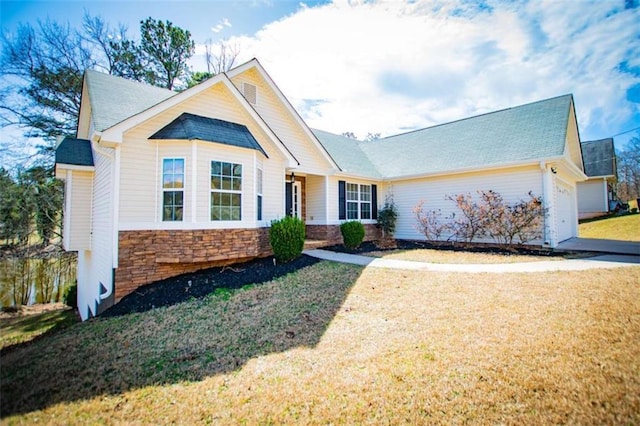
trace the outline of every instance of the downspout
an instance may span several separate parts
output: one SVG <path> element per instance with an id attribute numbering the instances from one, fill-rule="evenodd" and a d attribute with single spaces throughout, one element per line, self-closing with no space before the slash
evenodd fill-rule
<path id="1" fill-rule="evenodd" d="M 546 183 L 546 165 L 544 161 L 540 161 L 541 176 L 542 180 L 542 195 L 545 206 L 548 205 L 549 200 L 548 197 L 548 191 Z M 551 245 L 548 238 L 547 223 L 547 218 L 549 211 L 547 207 L 545 214 L 543 216 L 543 245 Z"/>

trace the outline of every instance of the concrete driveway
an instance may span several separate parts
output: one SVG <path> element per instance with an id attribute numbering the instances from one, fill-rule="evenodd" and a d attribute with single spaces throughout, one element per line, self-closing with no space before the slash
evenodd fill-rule
<path id="1" fill-rule="evenodd" d="M 636 242 L 613 240 L 599 239 L 579 238 L 575 237 L 564 241 L 558 244 L 555 250 L 564 251 L 582 251 L 631 255 L 640 256 L 640 242 Z"/>

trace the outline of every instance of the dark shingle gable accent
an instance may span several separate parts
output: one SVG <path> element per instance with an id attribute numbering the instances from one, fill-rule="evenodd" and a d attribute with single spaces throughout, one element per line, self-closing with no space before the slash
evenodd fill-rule
<path id="1" fill-rule="evenodd" d="M 65 137 L 55 150 L 55 164 L 64 164 L 82 166 L 94 166 L 94 164 L 90 141 L 85 139 L 78 139 L 69 137 Z"/>
<path id="2" fill-rule="evenodd" d="M 613 140 L 611 137 L 606 139 L 591 141 L 585 141 L 581 143 L 583 161 L 585 174 L 590 177 L 599 176 L 608 176 L 616 174 L 615 165 L 615 154 Z"/>
<path id="3" fill-rule="evenodd" d="M 238 147 L 258 150 L 268 158 L 267 154 L 262 148 L 246 126 L 217 119 L 195 115 L 188 113 L 183 113 L 170 123 L 148 138 L 150 139 L 165 140 L 199 140 L 220 143 Z"/>

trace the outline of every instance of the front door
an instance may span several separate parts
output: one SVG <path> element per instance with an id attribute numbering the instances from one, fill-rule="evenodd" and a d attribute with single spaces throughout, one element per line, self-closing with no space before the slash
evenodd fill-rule
<path id="1" fill-rule="evenodd" d="M 285 201 L 286 199 L 285 211 L 286 215 L 291 216 L 297 217 L 302 219 L 302 184 L 300 181 L 296 181 L 293 183 L 287 182 L 285 186 Z"/>

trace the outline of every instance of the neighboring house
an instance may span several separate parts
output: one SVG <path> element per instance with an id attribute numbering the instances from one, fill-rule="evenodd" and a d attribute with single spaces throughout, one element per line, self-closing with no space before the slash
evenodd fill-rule
<path id="1" fill-rule="evenodd" d="M 412 208 L 421 200 L 446 214 L 454 208 L 445 195 L 492 189 L 502 194 L 508 202 L 526 198 L 529 191 L 542 196 L 548 210 L 543 239 L 533 243 L 555 247 L 558 242 L 577 235 L 576 182 L 585 180 L 572 95 L 567 95 L 370 142 L 363 142 L 309 129 L 256 59 L 179 93 L 91 71 L 85 72 L 77 137 L 63 140 L 56 151 L 56 175 L 65 180 L 64 247 L 78 252 L 78 308 L 83 319 L 98 314 L 139 286 L 172 276 L 238 260 L 269 255 L 268 228 L 271 221 L 292 213 L 305 221 L 308 238 L 340 243 L 339 223 L 354 218 L 365 224 L 368 239 L 377 238 L 377 208 L 392 193 L 399 212 L 396 238 L 424 239 L 415 229 Z"/>
<path id="2" fill-rule="evenodd" d="M 584 166 L 584 171 L 588 178 L 586 181 L 578 183 L 578 203 L 579 219 L 585 219 L 605 215 L 611 211 L 612 203 L 614 200 L 614 186 L 617 180 L 617 168 L 614 144 L 612 138 L 602 139 L 603 140 L 587 141 L 581 143 L 582 155 Z"/>

